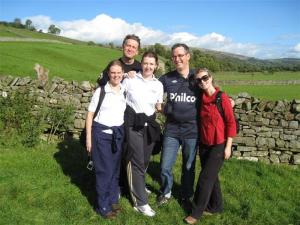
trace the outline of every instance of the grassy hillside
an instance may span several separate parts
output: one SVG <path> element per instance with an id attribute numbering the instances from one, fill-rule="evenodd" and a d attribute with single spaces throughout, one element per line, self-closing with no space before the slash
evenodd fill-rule
<path id="1" fill-rule="evenodd" d="M 18 29 L 11 27 L 0 25 L 0 39 L 9 40 L 11 41 L 0 41 L 0 75 L 28 76 L 35 77 L 36 74 L 33 68 L 35 63 L 38 63 L 50 70 L 49 77 L 58 76 L 68 80 L 76 80 L 80 81 L 85 80 L 95 81 L 100 72 L 104 69 L 110 60 L 120 57 L 123 53 L 119 50 L 106 48 L 97 46 L 90 46 L 85 42 L 75 40 L 50 34 L 35 32 L 24 29 Z"/>
<path id="2" fill-rule="evenodd" d="M 148 218 L 134 211 L 128 198 L 122 197 L 120 201 L 123 210 L 118 218 L 113 221 L 107 221 L 98 216 L 93 209 L 95 199 L 94 174 L 86 170 L 87 157 L 85 152 L 76 141 L 63 142 L 56 145 L 42 145 L 34 149 L 27 149 L 18 145 L 7 145 L 7 139 L 0 139 L 0 212 L 1 224 L 54 224 L 60 225 L 87 224 L 91 225 L 102 224 L 135 225 L 139 224 L 148 225 L 177 225 L 184 224 L 182 220 L 186 214 L 179 204 L 179 200 L 181 165 L 181 158 L 179 154 L 174 170 L 174 182 L 173 197 L 167 206 L 158 207 L 155 200 L 159 187 L 159 155 L 155 156 L 151 161 L 146 178 L 147 184 L 152 193 L 149 197 L 150 204 L 158 214 L 153 218 Z M 299 167 L 269 165 L 232 159 L 224 163 L 220 176 L 224 200 L 224 213 L 212 216 L 204 216 L 199 223 L 205 225 L 266 225 L 299 224 L 300 220 L 299 210 L 300 192 L 300 174 Z M 197 157 L 197 177 L 200 171 L 199 160 Z"/>
<path id="3" fill-rule="evenodd" d="M 24 42 L 0 42 L 0 74 L 4 75 L 8 74 L 20 76 L 28 76 L 35 77 L 36 74 L 33 68 L 35 63 L 38 63 L 50 70 L 49 77 L 58 76 L 68 80 L 76 80 L 80 81 L 85 80 L 95 81 L 95 80 L 101 70 L 102 71 L 110 60 L 117 58 L 121 56 L 121 52 L 117 50 L 84 45 L 75 45 L 52 43 Z"/>
<path id="4" fill-rule="evenodd" d="M 49 77 L 58 76 L 67 80 L 75 80 L 80 81 L 87 80 L 95 82 L 99 74 L 112 59 L 119 58 L 122 54 L 121 50 L 107 48 L 96 46 L 90 46 L 85 42 L 74 40 L 68 38 L 21 29 L 0 25 L 0 75 L 26 76 L 35 77 L 36 74 L 33 68 L 36 62 L 50 70 Z M 285 86 L 267 87 L 266 92 L 263 87 L 244 86 L 234 87 L 223 87 L 229 94 L 235 94 L 246 91 L 256 97 L 272 99 L 300 99 L 300 92 L 295 90 L 300 89 L 299 85 L 293 86 Z M 296 80 L 300 79 L 300 72 L 276 72 L 272 74 L 258 73 L 221 72 L 220 72 L 216 74 L 216 80 Z M 6 41 L 8 37 L 10 41 Z"/>
<path id="5" fill-rule="evenodd" d="M 54 35 L 43 33 L 30 31 L 25 29 L 19 29 L 12 27 L 1 25 L 0 26 L 0 37 L 13 38 L 33 39 L 44 40 L 51 40 L 68 43 L 75 44 L 81 44 L 85 45 L 88 43 L 81 41 L 72 39 L 64 37 Z"/>

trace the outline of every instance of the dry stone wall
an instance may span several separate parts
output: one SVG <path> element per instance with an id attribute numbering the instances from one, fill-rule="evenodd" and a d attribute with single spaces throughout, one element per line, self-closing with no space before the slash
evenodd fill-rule
<path id="1" fill-rule="evenodd" d="M 300 164 L 300 100 L 286 101 L 276 101 L 260 100 L 245 93 L 241 93 L 237 96 L 232 96 L 235 102 L 235 113 L 240 122 L 241 127 L 240 132 L 234 140 L 233 152 L 233 156 L 239 159 L 245 159 L 255 161 L 262 161 L 270 163 Z M 18 90 L 24 89 L 37 96 L 38 100 L 41 104 L 50 107 L 60 104 L 71 104 L 76 108 L 74 116 L 74 123 L 69 127 L 69 131 L 76 138 L 85 126 L 85 121 L 86 113 L 95 85 L 87 81 L 80 82 L 72 81 L 66 81 L 60 78 L 54 78 L 45 84 L 27 77 L 22 78 L 9 76 L 0 76 L 0 97 L 4 98 L 12 92 Z"/>

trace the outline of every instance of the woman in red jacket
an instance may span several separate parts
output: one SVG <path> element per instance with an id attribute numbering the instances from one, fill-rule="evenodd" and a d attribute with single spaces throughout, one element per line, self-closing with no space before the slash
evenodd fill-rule
<path id="1" fill-rule="evenodd" d="M 195 71 L 195 81 L 201 90 L 199 98 L 200 102 L 199 115 L 200 120 L 199 125 L 200 140 L 199 147 L 201 166 L 202 169 L 198 181 L 194 198 L 195 205 L 193 207 L 192 214 L 184 219 L 187 224 L 195 224 L 200 217 L 204 214 L 209 214 L 221 212 L 223 210 L 222 197 L 218 175 L 219 172 L 225 159 L 229 159 L 231 154 L 232 139 L 236 134 L 236 125 L 233 111 L 229 97 L 224 93 L 221 94 L 221 103 L 224 113 L 224 119 L 218 110 L 216 103 L 216 96 L 219 90 L 220 89 L 214 86 L 212 74 L 206 69 L 199 69 Z"/>

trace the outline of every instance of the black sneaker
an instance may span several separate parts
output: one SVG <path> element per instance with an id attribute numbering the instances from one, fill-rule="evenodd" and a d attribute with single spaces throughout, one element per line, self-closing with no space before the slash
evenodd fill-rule
<path id="1" fill-rule="evenodd" d="M 169 198 L 164 195 L 160 195 L 157 199 L 157 203 L 159 207 L 160 206 L 167 203 L 170 199 L 171 198 Z"/>

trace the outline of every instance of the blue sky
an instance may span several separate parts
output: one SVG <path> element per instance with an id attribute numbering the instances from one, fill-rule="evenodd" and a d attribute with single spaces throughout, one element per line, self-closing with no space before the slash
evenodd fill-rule
<path id="1" fill-rule="evenodd" d="M 162 44 L 171 45 L 177 42 L 184 42 L 191 46 L 229 52 L 259 58 L 275 58 L 292 57 L 300 58 L 300 1 L 296 0 L 189 0 L 150 0 L 146 1 L 140 0 L 65 0 L 0 0 L 0 20 L 12 21 L 16 18 L 20 18 L 24 21 L 29 17 L 37 28 L 46 31 L 50 24 L 55 24 L 62 30 L 61 35 L 83 40 L 106 43 L 111 42 L 120 43 L 124 36 L 129 33 L 135 33 L 141 37 L 143 44 L 153 44 L 157 42 Z"/>

